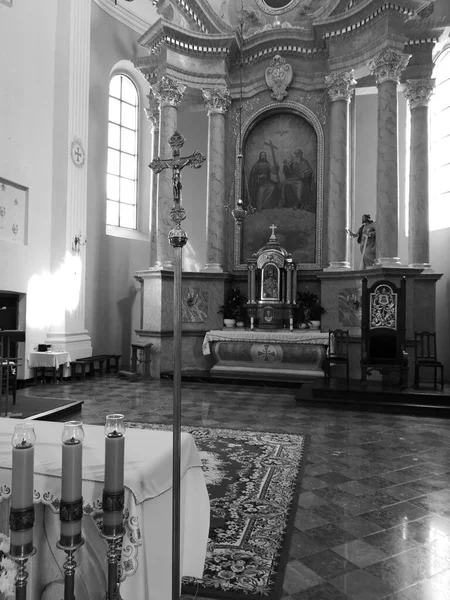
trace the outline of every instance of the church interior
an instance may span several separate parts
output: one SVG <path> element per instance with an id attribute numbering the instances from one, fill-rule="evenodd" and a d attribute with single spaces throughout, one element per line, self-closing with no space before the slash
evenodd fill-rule
<path id="1" fill-rule="evenodd" d="M 103 425 L 108 413 L 124 413 L 128 422 L 171 423 L 171 392 L 181 383 L 181 418 L 183 425 L 303 434 L 309 442 L 283 583 L 283 599 L 438 600 L 447 599 L 450 579 L 449 444 L 446 425 L 450 370 L 450 6 L 447 0 L 61 0 L 47 0 L 45 7 L 32 0 L 0 0 L 1 89 L 0 100 L 0 320 L 3 401 L 12 378 L 19 403 L 40 402 L 80 402 L 75 417 L 90 425 Z M 418 343 L 435 344 L 424 358 L 419 371 Z M 386 408 L 390 395 L 405 398 L 401 409 Z M 337 354 L 343 333 L 346 347 L 344 370 Z M 63 423 L 67 416 L 54 413 L 49 419 Z M 59 588 L 38 597 L 52 600 Z"/>

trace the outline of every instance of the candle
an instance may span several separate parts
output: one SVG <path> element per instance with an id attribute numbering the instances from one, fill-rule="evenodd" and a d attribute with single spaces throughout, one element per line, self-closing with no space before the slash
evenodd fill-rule
<path id="1" fill-rule="evenodd" d="M 33 500 L 34 484 L 34 446 L 36 438 L 33 423 L 29 422 L 16 424 L 12 439 L 12 486 L 10 507 L 11 513 L 11 521 L 19 520 L 23 520 L 25 514 L 30 526 L 24 525 L 17 531 L 15 526 L 11 527 L 10 535 L 11 553 L 15 554 L 15 548 L 19 551 L 20 546 L 26 553 L 31 552 L 33 545 L 33 534 L 34 512 Z"/>
<path id="2" fill-rule="evenodd" d="M 79 421 L 70 421 L 65 423 L 62 435 L 62 462 L 60 518 L 61 523 L 61 544 L 67 546 L 72 546 L 78 544 L 81 540 L 82 496 L 82 451 L 84 436 L 83 424 Z"/>
<path id="3" fill-rule="evenodd" d="M 124 453 L 125 435 L 124 416 L 121 414 L 114 414 L 106 416 L 105 431 L 105 462 L 104 483 L 103 506 L 103 530 L 105 534 L 113 536 L 121 533 L 123 526 L 123 505 L 124 483 Z"/>

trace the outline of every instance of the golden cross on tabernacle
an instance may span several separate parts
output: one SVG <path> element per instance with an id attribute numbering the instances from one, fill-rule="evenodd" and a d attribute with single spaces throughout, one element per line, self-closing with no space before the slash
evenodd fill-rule
<path id="1" fill-rule="evenodd" d="M 272 234 L 270 235 L 275 236 L 275 229 L 278 227 L 273 224 L 269 227 L 272 231 Z"/>
<path id="2" fill-rule="evenodd" d="M 156 158 L 150 163 L 149 167 L 157 174 L 167 168 L 172 168 L 173 196 L 175 203 L 178 204 L 181 200 L 181 191 L 182 187 L 180 174 L 182 169 L 186 166 L 199 169 L 206 158 L 200 151 L 194 151 L 190 156 L 184 157 L 180 157 L 180 150 L 184 144 L 185 140 L 176 130 L 173 135 L 169 140 L 169 144 L 172 148 L 173 154 L 173 158 L 169 159 Z"/>

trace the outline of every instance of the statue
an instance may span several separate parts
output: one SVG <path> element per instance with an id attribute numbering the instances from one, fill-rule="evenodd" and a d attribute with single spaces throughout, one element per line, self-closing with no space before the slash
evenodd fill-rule
<path id="1" fill-rule="evenodd" d="M 366 269 L 366 268 L 375 264 L 376 256 L 376 230 L 375 225 L 369 214 L 362 214 L 362 224 L 356 233 L 351 231 L 350 229 L 346 229 L 347 233 L 352 237 L 356 237 L 357 241 L 360 245 L 361 255 L 361 259 L 360 268 Z"/>

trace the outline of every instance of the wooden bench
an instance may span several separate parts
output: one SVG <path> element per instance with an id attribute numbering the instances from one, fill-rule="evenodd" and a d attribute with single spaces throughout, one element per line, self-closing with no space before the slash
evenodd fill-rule
<path id="1" fill-rule="evenodd" d="M 113 354 L 103 354 L 89 357 L 81 358 L 71 362 L 71 378 L 75 380 L 78 372 L 78 367 L 80 367 L 82 378 L 85 379 L 86 375 L 86 368 L 89 367 L 89 372 L 94 373 L 96 364 L 98 364 L 98 369 L 100 376 L 103 376 L 104 372 L 108 373 L 113 366 L 116 373 L 118 373 L 120 368 L 120 361 L 121 355 Z M 114 360 L 114 364 L 112 366 L 110 362 Z"/>

